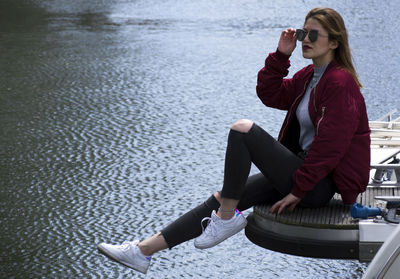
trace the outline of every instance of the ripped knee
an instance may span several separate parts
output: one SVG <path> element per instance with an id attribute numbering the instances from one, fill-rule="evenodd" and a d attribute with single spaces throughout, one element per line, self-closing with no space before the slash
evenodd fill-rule
<path id="1" fill-rule="evenodd" d="M 237 121 L 232 125 L 231 129 L 236 131 L 244 133 L 248 133 L 254 123 L 253 121 L 246 119 L 242 119 Z"/>

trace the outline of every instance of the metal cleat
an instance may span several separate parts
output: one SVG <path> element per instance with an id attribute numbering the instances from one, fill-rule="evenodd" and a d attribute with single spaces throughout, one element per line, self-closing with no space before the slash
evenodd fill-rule
<path id="1" fill-rule="evenodd" d="M 397 216 L 400 215 L 400 196 L 376 196 L 375 199 L 385 201 L 387 202 L 386 207 L 386 209 L 383 216 L 384 218 L 387 222 L 399 224 L 400 222 L 400 218 Z"/>

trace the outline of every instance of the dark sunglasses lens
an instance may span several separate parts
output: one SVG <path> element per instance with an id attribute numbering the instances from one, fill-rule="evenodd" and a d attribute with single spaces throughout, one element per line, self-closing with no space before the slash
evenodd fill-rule
<path id="1" fill-rule="evenodd" d="M 315 42 L 317 40 L 318 36 L 318 30 L 310 30 L 309 32 L 309 36 L 308 34 L 310 42 Z"/>
<path id="2" fill-rule="evenodd" d="M 296 39 L 300 41 L 303 41 L 305 39 L 306 33 L 305 31 L 301 29 L 297 29 L 296 32 Z"/>

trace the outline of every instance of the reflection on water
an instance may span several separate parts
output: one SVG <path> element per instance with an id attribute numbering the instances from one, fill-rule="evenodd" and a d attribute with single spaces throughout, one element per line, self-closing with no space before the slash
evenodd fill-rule
<path id="1" fill-rule="evenodd" d="M 263 107 L 255 95 L 255 77 L 268 51 L 275 50 L 280 30 L 288 26 L 300 27 L 307 10 L 321 4 L 317 1 L 306 4 L 292 0 L 284 3 L 251 0 L 231 1 L 166 1 L 160 4 L 155 1 L 68 1 L 45 1 L 3 0 L 0 4 L 0 166 L 0 227 L 0 278 L 124 278 L 139 275 L 102 257 L 96 250 L 95 244 L 101 241 L 120 242 L 126 239 L 148 236 L 209 196 L 222 182 L 224 152 L 229 125 L 238 118 L 252 118 L 276 136 L 284 113 Z M 265 250 L 250 243 L 242 233 L 208 251 L 197 251 L 190 241 L 155 257 L 147 278 L 214 278 L 218 273 L 218 278 L 359 278 L 367 265 L 353 261 L 320 260 L 289 256 Z M 342 13 L 348 25 L 355 61 L 365 87 L 364 93 L 371 118 L 376 118 L 392 108 L 400 108 L 400 100 L 395 94 L 399 84 L 398 62 L 394 59 L 400 38 L 391 35 L 398 24 L 398 4 L 367 1 L 350 5 L 341 1 L 333 6 Z M 292 58 L 292 72 L 307 64 L 297 49 Z"/>

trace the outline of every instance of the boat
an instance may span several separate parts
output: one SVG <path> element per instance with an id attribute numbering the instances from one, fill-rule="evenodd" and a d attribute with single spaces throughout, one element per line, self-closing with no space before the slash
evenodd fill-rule
<path id="1" fill-rule="evenodd" d="M 392 279 L 399 278 L 400 274 L 399 270 L 400 264 L 400 226 L 397 226 L 395 230 L 384 243 L 369 265 L 367 269 L 362 278 L 363 279 Z"/>
<path id="2" fill-rule="evenodd" d="M 248 223 L 245 230 L 246 237 L 255 244 L 267 249 L 288 254 L 307 257 L 335 259 L 355 259 L 361 262 L 370 262 L 364 279 L 379 278 L 399 278 L 400 270 L 400 176 L 400 117 L 393 118 L 397 110 L 393 110 L 377 120 L 369 122 L 371 133 L 371 161 L 370 176 L 371 180 L 365 192 L 359 195 L 354 205 L 344 205 L 339 194 L 335 194 L 332 200 L 325 207 L 314 209 L 296 207 L 292 212 L 286 210 L 278 215 L 269 211 L 271 205 L 258 205 L 253 207 L 253 212 L 247 217 Z M 396 273 L 395 277 L 390 276 Z"/>

